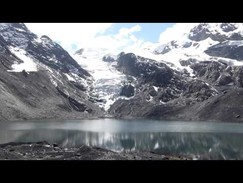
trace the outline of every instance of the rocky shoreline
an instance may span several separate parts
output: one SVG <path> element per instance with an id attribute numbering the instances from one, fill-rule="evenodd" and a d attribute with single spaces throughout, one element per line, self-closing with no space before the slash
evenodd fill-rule
<path id="1" fill-rule="evenodd" d="M 131 152 L 127 153 L 123 152 L 119 153 L 97 147 L 91 147 L 84 145 L 79 147 L 71 148 L 64 148 L 60 147 L 56 144 L 50 144 L 45 141 L 40 142 L 28 142 L 24 143 L 14 142 L 9 143 L 0 145 L 0 160 L 191 160 L 187 157 L 168 156 L 157 154 L 153 152 Z"/>

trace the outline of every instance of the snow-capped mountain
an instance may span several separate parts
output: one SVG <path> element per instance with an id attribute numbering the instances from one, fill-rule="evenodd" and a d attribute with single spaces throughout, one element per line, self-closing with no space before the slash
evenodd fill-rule
<path id="1" fill-rule="evenodd" d="M 165 33 L 167 34 L 160 36 L 166 41 L 153 45 L 154 49 L 144 49 L 133 54 L 129 53 L 118 56 L 118 70 L 127 75 L 135 76 L 136 80 L 134 96 L 127 100 L 120 99 L 115 102 L 108 111 L 118 117 L 152 117 L 165 119 L 210 120 L 238 121 L 242 120 L 241 113 L 243 113 L 243 102 L 239 96 L 243 91 L 242 87 L 243 85 L 243 56 L 243 48 L 242 44 L 243 36 L 243 23 L 194 23 L 184 25 L 185 29 L 179 30 L 180 26 L 175 26 Z M 174 33 L 178 33 L 178 35 L 173 36 Z"/>
<path id="2" fill-rule="evenodd" d="M 91 90 L 89 86 L 92 82 L 91 75 L 84 69 L 59 45 L 46 36 L 39 37 L 33 33 L 29 31 L 25 25 L 21 23 L 2 23 L 0 26 L 0 62 L 1 76 L 0 87 L 3 92 L 0 98 L 1 103 L 0 118 L 3 119 L 18 119 L 43 118 L 64 117 L 79 118 L 98 115 L 102 114 L 101 109 L 90 101 L 89 91 Z"/>
<path id="3" fill-rule="evenodd" d="M 243 57 L 241 52 L 243 36 L 243 24 L 231 23 L 194 23 L 186 25 L 188 27 L 180 32 L 177 26 L 170 30 L 172 35 L 172 33 L 178 32 L 178 36 L 172 36 L 168 40 L 169 31 L 165 36 L 167 39 L 162 43 L 153 45 L 149 44 L 147 48 L 130 53 L 121 53 L 118 55 L 114 55 L 105 49 L 80 49 L 73 56 L 83 68 L 89 71 L 93 78 L 93 95 L 98 98 L 97 103 L 111 114 L 117 117 L 148 117 L 146 116 L 164 117 L 168 113 L 172 114 L 176 110 L 188 109 L 188 106 L 202 105 L 198 103 L 208 102 L 212 100 L 217 100 L 225 89 L 224 87 L 241 87 L 241 69 Z M 179 114 L 187 119 L 190 118 L 183 114 Z M 193 116 L 198 119 L 198 116 Z"/>
<path id="4" fill-rule="evenodd" d="M 151 51 L 142 50 L 144 51 L 135 53 L 144 57 L 151 58 L 158 61 L 166 61 L 172 64 L 173 67 L 179 70 L 187 69 L 191 74 L 192 70 L 188 67 L 183 65 L 179 62 L 184 62 L 188 60 L 207 61 L 216 61 L 220 60 L 233 65 L 242 65 L 242 63 L 243 57 L 232 57 L 219 54 L 213 54 L 211 50 L 215 50 L 218 47 L 231 47 L 233 44 L 235 48 L 241 46 L 242 44 L 241 40 L 243 40 L 243 24 L 239 23 L 190 23 L 184 25 L 188 27 L 186 32 L 181 32 L 178 30 L 172 30 L 175 29 L 179 29 L 179 26 L 174 26 L 171 30 L 170 40 L 166 39 L 165 41 L 155 45 L 156 47 Z M 175 35 L 175 39 L 173 38 L 173 34 L 178 32 L 179 36 Z M 170 32 L 166 32 L 166 38 L 169 33 Z M 226 48 L 224 49 L 230 50 Z"/>

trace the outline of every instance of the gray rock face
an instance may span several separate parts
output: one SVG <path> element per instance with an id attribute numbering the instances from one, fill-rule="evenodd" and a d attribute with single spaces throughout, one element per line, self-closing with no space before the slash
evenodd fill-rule
<path id="1" fill-rule="evenodd" d="M 240 41 L 236 40 L 238 41 L 226 41 L 222 43 L 220 43 L 216 45 L 210 47 L 204 52 L 211 56 L 218 56 L 233 59 L 239 60 L 239 61 L 243 60 L 243 41 Z"/>
<path id="2" fill-rule="evenodd" d="M 205 82 L 198 80 L 193 80 L 189 85 L 186 92 L 185 91 L 184 96 L 193 98 L 196 98 L 197 101 L 202 101 L 206 100 L 210 97 L 217 94 L 217 92 L 209 87 Z"/>
<path id="3" fill-rule="evenodd" d="M 208 38 L 211 38 L 212 40 L 221 42 L 226 40 L 228 38 L 224 35 L 219 33 L 212 33 L 208 28 L 208 24 L 206 23 L 202 23 L 192 29 L 191 32 L 192 34 L 189 35 L 189 39 L 193 40 L 194 41 L 200 41 L 204 40 Z M 232 30 L 236 29 L 233 25 L 228 27 L 224 26 L 226 28 L 222 29 L 226 31 L 224 32 L 228 32 Z M 221 26 L 223 26 L 222 24 Z"/>
<path id="4" fill-rule="evenodd" d="M 105 62 L 114 62 L 116 60 L 110 56 L 105 56 L 101 59 Z"/>
<path id="5" fill-rule="evenodd" d="M 180 63 L 182 66 L 189 66 L 197 62 L 197 60 L 195 59 L 191 59 L 191 58 L 187 60 L 181 60 Z"/>
<path id="6" fill-rule="evenodd" d="M 181 73 L 177 73 L 170 68 L 166 64 L 157 62 L 153 60 L 137 56 L 135 54 L 129 53 L 118 57 L 117 69 L 125 74 L 137 77 L 140 81 L 141 85 L 142 84 L 150 83 L 151 85 L 163 87 L 174 84 L 181 81 L 181 79 L 179 79 Z M 180 83 L 178 83 L 178 84 L 179 86 L 179 84 L 184 85 Z M 183 88 L 183 86 L 179 87 Z"/>
<path id="7" fill-rule="evenodd" d="M 223 64 L 223 63 L 208 61 L 203 61 L 205 62 L 201 62 L 193 64 L 190 66 L 194 71 L 197 77 L 203 78 L 205 80 L 211 83 L 214 83 L 219 78 L 221 73 L 223 73 L 227 66 L 228 65 Z"/>
<path id="8" fill-rule="evenodd" d="M 243 87 L 243 67 L 236 67 L 235 71 L 233 77 L 234 75 L 236 86 L 241 87 Z"/>
<path id="9" fill-rule="evenodd" d="M 234 26 L 234 25 L 226 23 L 222 23 L 220 26 L 221 28 L 224 32 L 228 32 L 233 31 L 237 29 L 238 28 Z"/>
<path id="10" fill-rule="evenodd" d="M 234 82 L 233 78 L 230 74 L 224 73 L 222 74 L 221 74 L 216 83 L 217 85 L 221 85 L 221 86 L 225 85 L 229 85 L 229 84 Z"/>

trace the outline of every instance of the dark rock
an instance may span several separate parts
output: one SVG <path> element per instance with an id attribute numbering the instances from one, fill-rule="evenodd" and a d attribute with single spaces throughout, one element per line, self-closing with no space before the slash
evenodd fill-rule
<path id="1" fill-rule="evenodd" d="M 105 56 L 101 59 L 105 62 L 114 62 L 116 60 L 110 56 Z"/>
<path id="2" fill-rule="evenodd" d="M 183 46 L 183 48 L 187 48 L 191 46 L 192 44 L 192 42 L 186 42 Z"/>
<path id="3" fill-rule="evenodd" d="M 83 48 L 80 49 L 75 52 L 75 54 L 82 55 L 84 50 Z"/>
<path id="4" fill-rule="evenodd" d="M 238 41 L 239 40 L 235 41 L 225 41 L 225 42 L 214 45 L 208 48 L 205 52 L 206 53 L 211 56 L 223 57 L 233 59 L 239 60 L 239 61 L 243 60 L 243 51 L 242 41 Z"/>
<path id="5" fill-rule="evenodd" d="M 73 109 L 79 112 L 84 112 L 86 110 L 90 111 L 91 113 L 92 111 L 92 109 L 88 109 L 86 105 L 83 103 L 82 103 L 76 99 L 72 98 L 73 97 L 67 96 L 69 95 L 65 93 L 58 87 L 56 88 L 59 93 L 65 98 L 68 99 L 68 100 L 70 104 Z"/>
<path id="6" fill-rule="evenodd" d="M 189 86 L 187 91 L 184 94 L 184 96 L 189 97 L 191 97 L 199 99 L 198 101 L 203 101 L 207 99 L 217 93 L 216 92 L 216 91 L 211 89 L 205 82 L 199 80 L 195 80 L 191 82 Z"/>
<path id="7" fill-rule="evenodd" d="M 217 81 L 217 84 L 220 85 L 225 85 L 229 84 L 233 82 L 232 76 L 224 74 L 220 75 L 220 76 Z"/>
<path id="8" fill-rule="evenodd" d="M 153 97 L 157 96 L 158 94 L 158 93 L 153 87 L 149 87 L 149 95 Z"/>
<path id="9" fill-rule="evenodd" d="M 79 153 L 77 153 L 76 156 L 81 156 L 81 154 Z"/>
<path id="10" fill-rule="evenodd" d="M 22 73 L 24 76 L 25 77 L 29 76 L 28 75 L 28 73 L 24 70 L 23 69 Z"/>
<path id="11" fill-rule="evenodd" d="M 81 84 L 73 81 L 70 81 L 75 87 L 82 91 L 87 91 L 87 90 L 84 85 Z"/>
<path id="12" fill-rule="evenodd" d="M 229 32 L 233 31 L 237 29 L 237 27 L 234 27 L 236 26 L 228 23 L 222 23 L 220 26 L 223 31 L 225 32 Z"/>
<path id="13" fill-rule="evenodd" d="M 188 66 L 192 65 L 192 64 L 197 62 L 197 60 L 195 59 L 191 59 L 191 58 L 187 60 L 180 60 L 180 64 L 183 66 Z"/>
<path id="14" fill-rule="evenodd" d="M 131 85 L 124 85 L 121 89 L 120 96 L 123 96 L 130 97 L 134 96 L 134 87 Z"/>
<path id="15" fill-rule="evenodd" d="M 168 45 L 164 47 L 162 51 L 158 52 L 156 51 L 153 53 L 158 54 L 164 54 L 168 53 L 171 49 L 169 45 Z"/>
<path id="16" fill-rule="evenodd" d="M 118 60 L 117 69 L 125 74 L 137 77 L 139 78 L 142 84 L 146 83 L 150 83 L 151 85 L 164 87 L 175 82 L 181 82 L 179 78 L 181 75 L 173 70 L 165 64 L 163 63 L 157 62 L 153 60 L 142 57 L 136 56 L 135 54 L 129 53 L 127 54 L 123 54 L 122 56 L 118 57 Z"/>
<path id="17" fill-rule="evenodd" d="M 236 85 L 239 87 L 243 87 L 243 67 L 236 67 L 234 72 L 233 76 L 235 80 Z"/>
<path id="18" fill-rule="evenodd" d="M 54 143 L 53 142 L 53 147 L 58 147 L 58 144 Z"/>
<path id="19" fill-rule="evenodd" d="M 240 118 L 240 115 L 237 115 L 234 117 L 239 118 Z"/>
<path id="20" fill-rule="evenodd" d="M 190 66 L 194 71 L 197 77 L 199 77 L 207 81 L 212 83 L 216 82 L 216 81 L 220 76 L 220 74 L 224 72 L 227 66 L 225 64 L 217 62 L 211 61 L 205 61 L 201 62 L 193 64 Z"/>
<path id="21" fill-rule="evenodd" d="M 243 40 L 243 38 L 241 34 L 237 33 L 233 33 L 229 38 L 229 40 Z"/>
<path id="22" fill-rule="evenodd" d="M 90 108 L 89 108 L 84 111 L 87 111 L 88 113 L 92 113 L 94 111 Z"/>
<path id="23" fill-rule="evenodd" d="M 206 23 L 200 23 L 199 25 L 193 28 L 190 32 L 192 34 L 189 34 L 189 39 L 193 40 L 194 41 L 201 41 L 206 39 L 210 37 L 212 40 L 221 42 L 227 39 L 227 37 L 223 34 L 216 33 L 216 34 L 213 33 L 209 31 L 208 26 L 208 24 Z"/>

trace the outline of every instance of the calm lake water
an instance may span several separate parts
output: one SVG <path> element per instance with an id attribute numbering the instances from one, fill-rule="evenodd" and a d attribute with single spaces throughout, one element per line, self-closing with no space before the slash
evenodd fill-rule
<path id="1" fill-rule="evenodd" d="M 72 147 L 79 146 L 83 144 L 102 147 L 115 151 L 152 151 L 167 155 L 178 155 L 189 156 L 198 159 L 243 159 L 243 124 L 235 123 L 222 123 L 200 122 L 180 122 L 166 121 L 144 120 L 126 120 L 104 119 L 99 119 L 97 120 L 79 120 L 57 121 L 35 121 L 13 122 L 0 123 L 0 143 L 15 142 L 33 142 L 46 140 L 50 143 L 56 143 L 63 147 Z"/>

